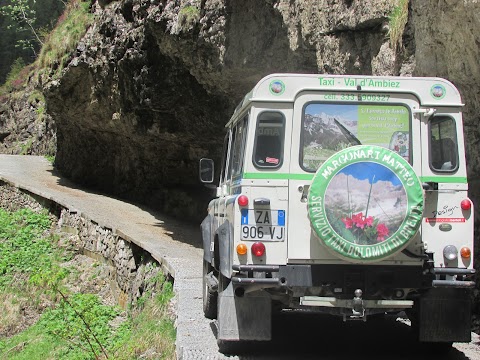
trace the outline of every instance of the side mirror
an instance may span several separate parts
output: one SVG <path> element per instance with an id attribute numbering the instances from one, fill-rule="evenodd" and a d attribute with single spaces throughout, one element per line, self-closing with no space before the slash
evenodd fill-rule
<path id="1" fill-rule="evenodd" d="M 205 158 L 201 158 L 203 159 L 200 159 L 199 169 L 199 173 L 200 181 L 203 183 L 213 183 L 214 179 L 214 161 L 211 159 Z"/>

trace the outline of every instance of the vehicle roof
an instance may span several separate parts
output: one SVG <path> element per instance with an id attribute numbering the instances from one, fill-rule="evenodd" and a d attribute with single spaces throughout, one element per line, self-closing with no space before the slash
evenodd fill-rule
<path id="1" fill-rule="evenodd" d="M 307 74 L 279 73 L 269 75 L 260 80 L 255 86 L 243 99 L 237 107 L 227 126 L 233 121 L 240 112 L 252 102 L 294 102 L 299 93 L 303 91 L 321 91 L 359 93 L 407 93 L 415 95 L 418 99 L 421 106 L 447 106 L 458 107 L 463 105 L 460 94 L 456 87 L 446 79 L 434 77 L 400 77 L 378 76 L 351 75 Z"/>

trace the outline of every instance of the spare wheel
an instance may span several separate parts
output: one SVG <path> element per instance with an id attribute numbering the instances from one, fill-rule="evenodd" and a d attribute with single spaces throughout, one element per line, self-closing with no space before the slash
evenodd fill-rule
<path id="1" fill-rule="evenodd" d="M 405 248 L 418 231 L 422 221 L 424 203 L 422 186 L 412 167 L 405 159 L 396 153 L 385 148 L 377 146 L 360 145 L 347 148 L 338 152 L 325 161 L 315 174 L 308 196 L 308 210 L 311 226 L 320 242 L 337 256 L 354 263 L 374 262 L 386 259 Z"/>

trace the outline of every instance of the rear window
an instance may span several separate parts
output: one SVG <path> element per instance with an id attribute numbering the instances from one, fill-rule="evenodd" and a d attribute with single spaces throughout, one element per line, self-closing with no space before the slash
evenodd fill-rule
<path id="1" fill-rule="evenodd" d="M 410 149 L 411 134 L 410 115 L 409 109 L 405 106 L 388 104 L 383 105 L 355 104 L 309 103 L 303 109 L 302 136 L 300 159 L 300 164 L 304 170 L 314 172 L 333 154 L 347 147 L 358 145 L 375 145 L 384 147 L 396 152 L 410 162 L 411 158 Z"/>
<path id="2" fill-rule="evenodd" d="M 444 116 L 436 116 L 431 119 L 429 124 L 430 140 L 430 166 L 432 170 L 439 172 L 452 172 L 456 170 L 458 165 L 458 151 L 456 131 L 455 121 L 452 118 Z"/>

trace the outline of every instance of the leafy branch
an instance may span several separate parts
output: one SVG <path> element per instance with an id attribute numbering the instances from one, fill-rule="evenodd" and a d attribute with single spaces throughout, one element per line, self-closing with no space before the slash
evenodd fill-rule
<path id="1" fill-rule="evenodd" d="M 34 26 L 36 19 L 36 11 L 30 7 L 27 0 L 10 0 L 10 3 L 0 8 L 0 14 L 1 14 L 11 19 L 16 25 L 17 31 L 29 31 L 36 39 L 39 44 L 43 46 L 43 42 Z M 32 50 L 35 56 L 37 56 L 36 52 L 31 39 L 25 39 L 23 40 L 19 40 L 18 42 L 23 48 Z M 7 28 L 11 29 L 14 25 L 11 25 Z"/>

